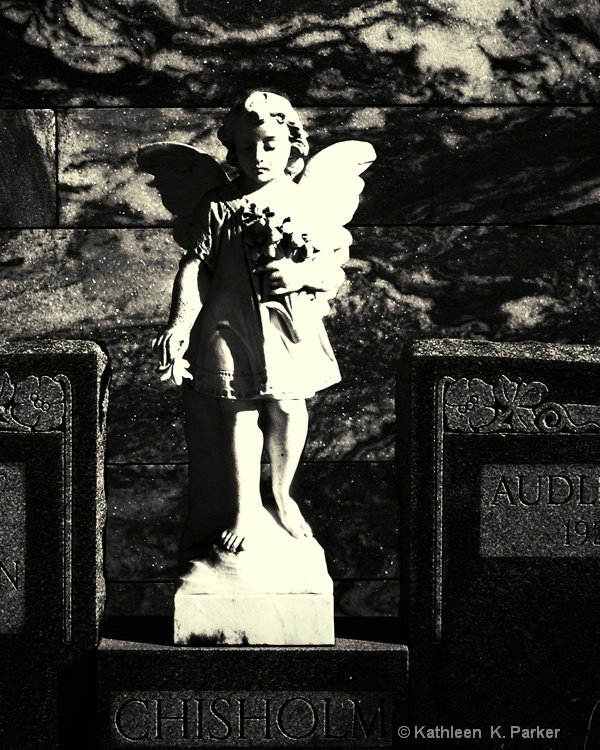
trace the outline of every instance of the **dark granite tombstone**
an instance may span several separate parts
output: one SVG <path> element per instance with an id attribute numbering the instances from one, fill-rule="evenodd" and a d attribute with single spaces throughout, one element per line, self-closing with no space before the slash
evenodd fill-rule
<path id="1" fill-rule="evenodd" d="M 404 570 L 402 607 L 409 635 L 411 670 L 409 690 L 412 744 L 418 747 L 439 738 L 445 747 L 475 747 L 463 730 L 478 729 L 476 748 L 584 748 L 596 721 L 594 710 L 600 695 L 600 468 L 600 349 L 591 347 L 451 341 L 420 341 L 408 346 L 402 356 L 397 393 L 398 441 L 397 452 L 401 493 Z"/>
<path id="2" fill-rule="evenodd" d="M 94 719 L 94 654 L 104 602 L 104 581 L 102 573 L 102 530 L 106 511 L 103 484 L 103 461 L 108 378 L 107 357 L 95 343 L 78 341 L 51 342 L 0 346 L 0 735 L 2 748 L 60 747 L 75 729 L 69 717 L 74 713 Z"/>
<path id="3" fill-rule="evenodd" d="M 352 748 L 381 747 L 404 747 L 397 730 L 406 720 L 407 651 L 406 646 L 340 638 L 332 647 L 177 647 L 105 638 L 101 640 L 98 657 L 98 678 L 99 732 L 101 748 L 222 747 L 280 748 L 287 747 Z"/>

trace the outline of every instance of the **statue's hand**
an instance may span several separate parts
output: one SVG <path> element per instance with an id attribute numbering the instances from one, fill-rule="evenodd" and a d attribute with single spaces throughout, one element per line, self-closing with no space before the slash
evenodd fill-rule
<path id="1" fill-rule="evenodd" d="M 253 272 L 267 274 L 269 279 L 270 285 L 269 287 L 272 294 L 277 295 L 298 291 L 306 285 L 306 274 L 303 263 L 294 261 L 288 258 L 281 258 L 258 266 Z"/>
<path id="2" fill-rule="evenodd" d="M 157 337 L 152 340 L 152 349 L 159 359 L 161 369 L 172 363 L 177 357 L 181 357 L 187 349 L 189 344 L 190 335 L 188 329 L 175 326 L 169 326 L 162 331 Z"/>
<path id="3" fill-rule="evenodd" d="M 160 362 L 158 368 L 161 379 L 165 381 L 171 379 L 175 384 L 180 385 L 184 379 L 193 379 L 192 375 L 189 371 L 189 362 L 182 357 L 189 346 L 190 335 L 188 330 L 174 326 L 167 328 L 158 336 L 152 340 L 152 347 Z"/>
<path id="4" fill-rule="evenodd" d="M 189 362 L 182 358 L 176 358 L 172 363 L 165 366 L 166 367 L 159 366 L 158 369 L 161 380 L 165 381 L 172 380 L 177 386 L 181 385 L 184 379 L 193 379 L 193 376 L 189 370 Z"/>

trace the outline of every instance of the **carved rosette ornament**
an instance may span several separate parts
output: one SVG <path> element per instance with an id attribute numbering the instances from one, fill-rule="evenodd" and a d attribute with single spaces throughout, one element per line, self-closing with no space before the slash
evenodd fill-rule
<path id="1" fill-rule="evenodd" d="M 462 433 L 481 434 L 500 432 L 533 433 L 549 433 L 568 432 L 574 433 L 591 432 L 600 432 L 600 405 L 574 404 L 561 404 L 543 399 L 550 390 L 545 384 L 537 381 L 525 382 L 519 378 L 514 381 L 502 374 L 493 386 L 478 378 L 469 379 L 445 377 L 442 381 L 445 430 Z"/>
<path id="2" fill-rule="evenodd" d="M 65 393 L 63 385 L 64 376 L 50 377 L 45 375 L 40 377 L 31 375 L 21 381 L 14 383 L 7 372 L 2 372 L 0 376 L 0 430 L 13 430 L 25 432 L 36 431 L 48 431 L 62 429 L 65 415 Z"/>

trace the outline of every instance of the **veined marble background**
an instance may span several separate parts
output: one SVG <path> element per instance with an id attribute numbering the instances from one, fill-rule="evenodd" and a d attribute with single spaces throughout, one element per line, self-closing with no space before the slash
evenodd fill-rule
<path id="1" fill-rule="evenodd" d="M 241 87 L 282 87 L 299 104 L 384 104 L 438 102 L 588 102 L 596 100 L 599 88 L 600 11 L 595 0 L 371 0 L 365 3 L 354 0 L 302 0 L 293 6 L 284 0 L 257 0 L 253 3 L 235 3 L 228 0 L 125 0 L 0 0 L 0 41 L 10 63 L 0 89 L 3 101 L 19 107 L 109 105 L 174 106 L 231 105 Z"/>
<path id="2" fill-rule="evenodd" d="M 8 63 L 0 72 L 0 336 L 6 340 L 84 337 L 106 342 L 114 373 L 110 404 L 107 464 L 108 523 L 105 549 L 109 614 L 169 613 L 185 480 L 185 459 L 178 390 L 159 381 L 148 343 L 167 318 L 171 285 L 180 253 L 170 236 L 170 216 L 134 161 L 138 145 L 166 139 L 193 144 L 220 158 L 225 157 L 214 131 L 225 109 L 246 85 L 286 90 L 306 121 L 314 152 L 345 137 L 369 140 L 378 152 L 351 230 L 355 239 L 345 281 L 326 321 L 344 380 L 311 400 L 310 434 L 299 479 L 311 520 L 327 552 L 340 614 L 396 615 L 399 591 L 398 520 L 394 470 L 394 386 L 396 365 L 403 345 L 409 338 L 448 337 L 600 344 L 600 308 L 598 292 L 600 188 L 598 83 L 600 76 L 600 10 L 597 3 L 572 0 L 420 0 L 413 3 L 336 1 L 326 6 L 306 0 L 293 9 L 278 0 L 259 0 L 250 7 L 208 0 L 27 2 L 0 0 L 0 39 Z"/>

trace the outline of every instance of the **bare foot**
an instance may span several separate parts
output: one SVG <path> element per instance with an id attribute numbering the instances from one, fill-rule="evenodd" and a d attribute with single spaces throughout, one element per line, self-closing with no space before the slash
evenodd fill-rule
<path id="1" fill-rule="evenodd" d="M 248 549 L 247 542 L 248 535 L 250 531 L 249 524 L 247 524 L 240 519 L 239 518 L 235 525 L 230 528 L 226 529 L 221 533 L 220 540 L 221 546 L 230 552 L 236 553 Z"/>
<path id="2" fill-rule="evenodd" d="M 277 504 L 277 513 L 280 523 L 286 531 L 296 538 L 309 537 L 313 537 L 312 529 L 304 518 L 296 502 L 293 499 L 289 498 L 284 502 Z"/>

